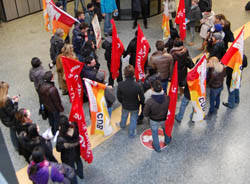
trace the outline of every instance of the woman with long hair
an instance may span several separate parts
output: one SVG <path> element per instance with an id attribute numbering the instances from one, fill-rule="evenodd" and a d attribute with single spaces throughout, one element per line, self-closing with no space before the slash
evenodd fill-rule
<path id="1" fill-rule="evenodd" d="M 3 81 L 0 81 L 0 118 L 2 122 L 5 126 L 10 128 L 10 134 L 11 140 L 16 150 L 18 150 L 18 143 L 16 133 L 16 122 L 15 113 L 16 113 L 18 109 L 18 105 L 19 97 L 17 96 L 15 96 L 11 98 L 8 95 L 9 84 Z"/>
<path id="2" fill-rule="evenodd" d="M 58 77 L 58 81 L 59 87 L 62 91 L 63 96 L 64 95 L 67 95 L 68 93 L 66 82 L 63 66 L 62 62 L 61 57 L 64 56 L 68 58 L 75 59 L 77 59 L 75 54 L 73 50 L 73 45 L 71 44 L 65 44 L 63 48 L 62 49 L 62 53 L 58 55 L 56 61 L 56 65 Z"/>

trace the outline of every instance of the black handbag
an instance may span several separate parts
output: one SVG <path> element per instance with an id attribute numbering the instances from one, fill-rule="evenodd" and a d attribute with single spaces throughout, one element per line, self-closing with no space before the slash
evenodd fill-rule
<path id="1" fill-rule="evenodd" d="M 45 108 L 43 104 L 41 104 L 40 107 L 39 111 L 39 115 L 41 115 L 43 120 L 47 120 L 48 116 L 47 110 Z"/>

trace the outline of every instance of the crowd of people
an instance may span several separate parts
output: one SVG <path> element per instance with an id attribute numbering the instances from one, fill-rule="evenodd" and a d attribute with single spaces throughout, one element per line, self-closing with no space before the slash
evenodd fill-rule
<path id="1" fill-rule="evenodd" d="M 68 91 L 61 58 L 63 56 L 84 62 L 84 66 L 80 74 L 81 78 L 87 78 L 98 82 L 105 83 L 105 73 L 100 68 L 100 64 L 96 51 L 96 41 L 91 22 L 95 13 L 98 15 L 99 21 L 104 17 L 104 32 L 105 38 L 101 47 L 105 50 L 104 57 L 107 63 L 109 77 L 107 85 L 109 86 L 105 92 L 110 118 L 112 113 L 112 105 L 115 100 L 114 88 L 115 83 L 111 76 L 112 28 L 110 22 L 113 13 L 117 11 L 115 1 L 93 1 L 85 8 L 83 0 L 81 0 L 83 11 L 75 10 L 75 15 L 79 22 L 74 26 L 72 39 L 68 36 L 66 40 L 63 39 L 63 29 L 57 29 L 50 41 L 50 57 L 52 62 L 49 71 L 45 70 L 40 59 L 36 57 L 32 58 L 29 78 L 34 85 L 39 101 L 40 113 L 43 119 L 48 119 L 52 134 L 49 138 L 41 136 L 38 125 L 32 121 L 29 109 L 18 107 L 19 96 L 8 97 L 9 86 L 7 82 L 0 82 L 0 118 L 3 124 L 10 128 L 12 142 L 19 153 L 23 155 L 29 166 L 28 170 L 29 178 L 35 183 L 61 182 L 66 183 L 77 183 L 76 174 L 79 178 L 84 179 L 82 162 L 80 155 L 79 135 L 77 123 L 69 122 L 68 118 L 61 113 L 65 110 L 61 102 L 60 93 L 55 85 L 53 69 L 57 71 L 58 85 L 62 95 L 68 95 Z M 128 116 L 130 113 L 130 122 L 127 135 L 131 138 L 135 137 L 137 124 L 142 124 L 144 118 L 149 119 L 153 140 L 152 146 L 157 152 L 161 152 L 158 135 L 159 126 L 163 128 L 168 112 L 169 101 L 168 90 L 168 84 L 171 80 L 175 61 L 178 61 L 178 82 L 181 104 L 175 119 L 179 124 L 182 120 L 187 106 L 190 100 L 190 95 L 187 80 L 188 69 L 192 69 L 195 65 L 184 42 L 180 39 L 175 23 L 171 22 L 170 37 L 167 41 L 157 40 L 155 44 L 156 50 L 148 59 L 144 66 L 146 77 L 144 82 L 134 80 L 135 73 L 137 38 L 137 30 L 135 36 L 130 42 L 122 57 L 129 56 L 129 64 L 122 71 L 122 58 L 119 72 L 117 91 L 116 96 L 122 107 L 121 120 L 116 126 L 125 129 Z M 220 61 L 228 47 L 228 43 L 234 41 L 234 37 L 230 27 L 230 21 L 222 14 L 215 14 L 212 10 L 212 5 L 210 1 L 202 0 L 193 0 L 187 15 L 187 24 L 191 35 L 190 46 L 194 45 L 196 26 L 202 39 L 201 50 L 208 53 L 207 74 L 207 88 L 209 88 L 209 99 L 210 107 L 206 119 L 210 118 L 220 107 L 220 95 L 223 88 L 224 79 L 226 76 L 226 84 L 228 91 L 228 102 L 222 104 L 230 109 L 240 102 L 239 89 L 229 90 L 232 77 L 232 69 L 223 65 Z M 51 139 L 55 134 L 59 131 L 56 143 L 56 150 L 61 153 L 61 161 L 65 164 L 58 164 L 53 154 Z M 144 25 L 147 29 L 147 22 L 143 3 L 135 15 L 134 29 L 137 24 L 137 19 L 141 10 L 144 20 Z M 173 9 L 174 0 L 169 0 L 171 14 L 173 19 L 176 13 Z M 66 11 L 66 0 L 55 4 Z M 242 69 L 247 66 L 247 59 L 244 54 Z M 165 135 L 165 144 L 169 144 L 172 138 Z M 84 86 L 84 101 L 89 100 Z M 80 1 L 75 1 L 77 7 Z"/>

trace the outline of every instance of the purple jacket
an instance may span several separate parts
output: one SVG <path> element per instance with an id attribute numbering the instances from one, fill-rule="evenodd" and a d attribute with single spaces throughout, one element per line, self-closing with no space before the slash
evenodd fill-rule
<path id="1" fill-rule="evenodd" d="M 36 163 L 32 162 L 31 163 L 28 168 L 28 174 L 30 179 L 36 184 L 47 184 L 49 179 L 49 167 L 50 163 L 46 160 L 42 162 L 37 164 L 39 168 L 36 174 L 30 176 L 29 173 L 31 166 L 35 164 Z M 64 182 L 64 175 L 61 173 L 60 173 L 58 169 L 53 166 L 51 168 L 51 180 L 54 182 Z"/>

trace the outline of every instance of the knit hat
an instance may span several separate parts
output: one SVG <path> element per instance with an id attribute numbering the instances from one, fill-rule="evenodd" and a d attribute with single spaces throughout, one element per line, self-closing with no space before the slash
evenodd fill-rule
<path id="1" fill-rule="evenodd" d="M 215 31 L 218 32 L 222 31 L 223 29 L 222 25 L 220 24 L 215 24 L 214 27 L 215 27 Z"/>
<path id="2" fill-rule="evenodd" d="M 105 76 L 104 72 L 100 71 L 98 71 L 96 75 L 96 77 L 97 81 L 103 83 L 105 78 Z"/>
<path id="3" fill-rule="evenodd" d="M 222 40 L 223 38 L 222 34 L 220 33 L 213 33 L 213 37 L 217 40 Z"/>

